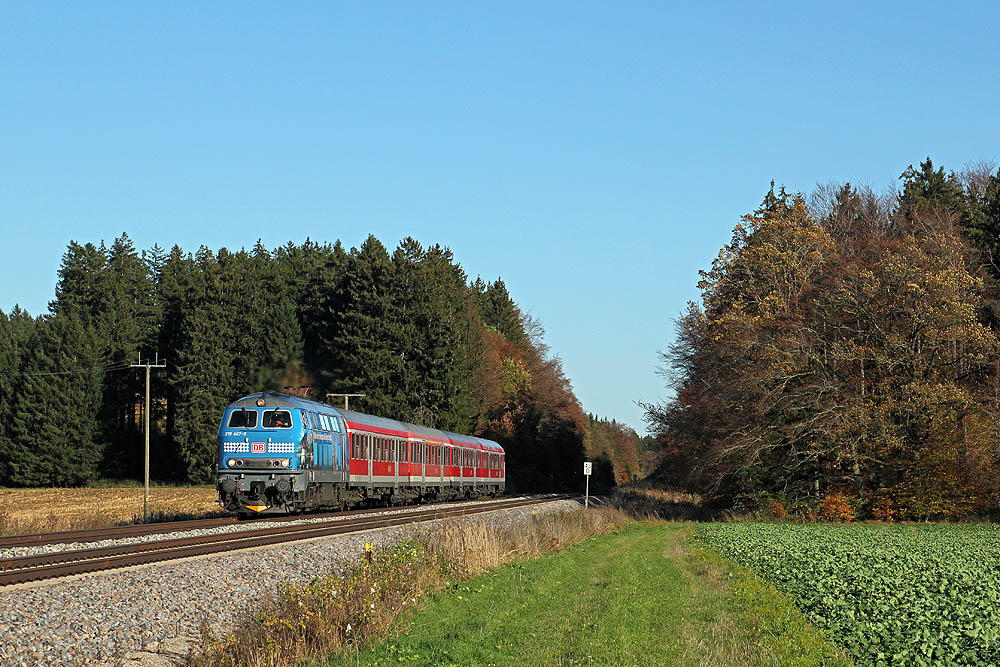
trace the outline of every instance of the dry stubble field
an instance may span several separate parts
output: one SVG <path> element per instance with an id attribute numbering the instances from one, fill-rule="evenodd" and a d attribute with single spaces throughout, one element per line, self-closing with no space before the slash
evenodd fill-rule
<path id="1" fill-rule="evenodd" d="M 109 526 L 131 523 L 140 523 L 142 518 L 143 490 L 140 486 L 115 488 L 64 488 L 18 489 L 0 488 L 0 535 L 42 532 Z M 218 494 L 213 487 L 151 487 L 149 511 L 153 518 L 159 520 L 175 518 L 180 519 L 221 514 L 219 505 L 215 502 Z"/>

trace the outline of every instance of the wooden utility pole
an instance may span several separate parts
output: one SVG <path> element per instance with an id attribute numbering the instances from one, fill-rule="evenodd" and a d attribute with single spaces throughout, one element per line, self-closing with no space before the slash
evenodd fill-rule
<path id="1" fill-rule="evenodd" d="M 329 399 L 333 397 L 343 397 L 344 401 L 344 409 L 347 410 L 349 409 L 348 405 L 348 401 L 349 397 L 364 397 L 367 395 L 363 393 L 327 393 L 326 396 Z"/>
<path id="2" fill-rule="evenodd" d="M 158 353 L 156 353 L 155 361 L 151 363 L 148 359 L 144 364 L 141 360 L 141 352 L 138 363 L 130 365 L 133 367 L 145 367 L 145 396 L 144 425 L 145 445 L 144 470 L 143 524 L 148 523 L 149 478 L 149 449 L 150 445 L 149 426 L 150 400 L 150 368 L 165 368 L 166 362 L 158 359 Z"/>

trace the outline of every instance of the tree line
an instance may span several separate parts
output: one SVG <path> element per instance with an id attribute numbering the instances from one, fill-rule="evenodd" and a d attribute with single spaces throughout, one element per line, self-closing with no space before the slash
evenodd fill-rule
<path id="1" fill-rule="evenodd" d="M 469 280 L 449 249 L 405 238 L 392 253 L 374 236 L 348 251 L 342 245 L 307 241 L 270 250 L 258 242 L 252 249 L 185 252 L 179 247 L 138 251 L 125 233 L 110 245 L 71 242 L 62 259 L 54 298 L 47 313 L 34 317 L 18 307 L 0 315 L 0 485 L 78 485 L 97 478 L 138 478 L 143 464 L 144 373 L 130 364 L 156 353 L 167 365 L 152 372 L 151 463 L 154 478 L 195 483 L 211 482 L 219 420 L 225 406 L 237 397 L 265 389 L 304 391 L 319 401 L 332 392 L 367 394 L 352 409 L 433 427 L 496 439 L 508 452 L 509 484 L 520 489 L 577 488 L 593 423 L 586 417 L 558 360 L 544 345 L 541 324 L 521 312 L 502 281 Z"/>
<path id="2" fill-rule="evenodd" d="M 701 298 L 678 319 L 676 341 L 662 355 L 661 370 L 675 394 L 671 401 L 647 406 L 647 418 L 661 445 L 657 475 L 673 484 L 700 491 L 720 506 L 760 508 L 769 501 L 808 515 L 831 496 L 843 500 L 857 516 L 916 519 L 994 513 L 1000 508 L 1000 187 L 1000 173 L 992 165 L 973 165 L 958 173 L 947 173 L 928 159 L 902 173 L 902 190 L 886 194 L 849 184 L 820 186 L 810 199 L 771 187 L 758 211 L 744 217 L 700 281 Z"/>

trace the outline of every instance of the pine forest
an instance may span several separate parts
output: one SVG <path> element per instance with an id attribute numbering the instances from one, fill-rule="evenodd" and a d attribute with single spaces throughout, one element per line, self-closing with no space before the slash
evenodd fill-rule
<path id="1" fill-rule="evenodd" d="M 320 401 L 329 393 L 365 393 L 350 408 L 377 415 L 497 440 L 507 450 L 508 485 L 519 490 L 554 490 L 579 487 L 583 460 L 595 460 L 595 484 L 611 485 L 640 473 L 639 438 L 631 428 L 584 413 L 560 364 L 544 344 L 542 324 L 521 312 L 502 281 L 470 280 L 447 248 L 405 239 L 392 253 L 372 235 L 358 249 L 310 241 L 269 249 L 258 243 L 251 249 L 186 252 L 179 247 L 138 251 L 125 233 L 108 245 L 71 242 L 63 256 L 54 298 L 46 313 L 35 317 L 17 307 L 0 316 L 0 484 L 12 486 L 73 486 L 99 479 L 138 479 L 143 475 L 145 374 L 131 365 L 156 354 L 166 365 L 151 372 L 151 474 L 155 480 L 210 484 L 217 451 L 216 434 L 224 406 L 241 396 L 266 389 L 301 393 Z"/>

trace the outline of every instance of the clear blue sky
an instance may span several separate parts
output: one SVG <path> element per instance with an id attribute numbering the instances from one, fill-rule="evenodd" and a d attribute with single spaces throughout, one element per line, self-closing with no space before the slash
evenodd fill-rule
<path id="1" fill-rule="evenodd" d="M 450 246 L 470 276 L 503 277 L 516 301 L 542 322 L 586 410 L 643 428 L 639 401 L 656 401 L 670 395 L 654 369 L 673 336 L 673 321 L 696 293 L 697 271 L 707 267 L 742 215 L 758 206 L 771 179 L 806 193 L 818 182 L 849 180 L 888 188 L 908 165 L 929 155 L 948 169 L 999 157 L 1000 3 L 812 3 L 362 2 L 173 2 L 5 3 L 0 7 L 0 227 L 0 309 L 18 304 L 37 315 L 52 297 L 60 259 L 69 240 L 100 242 L 127 232 L 137 246 L 249 247 L 260 237 L 269 247 L 310 238 L 357 245 L 372 232 L 391 248 L 406 235 Z"/>

